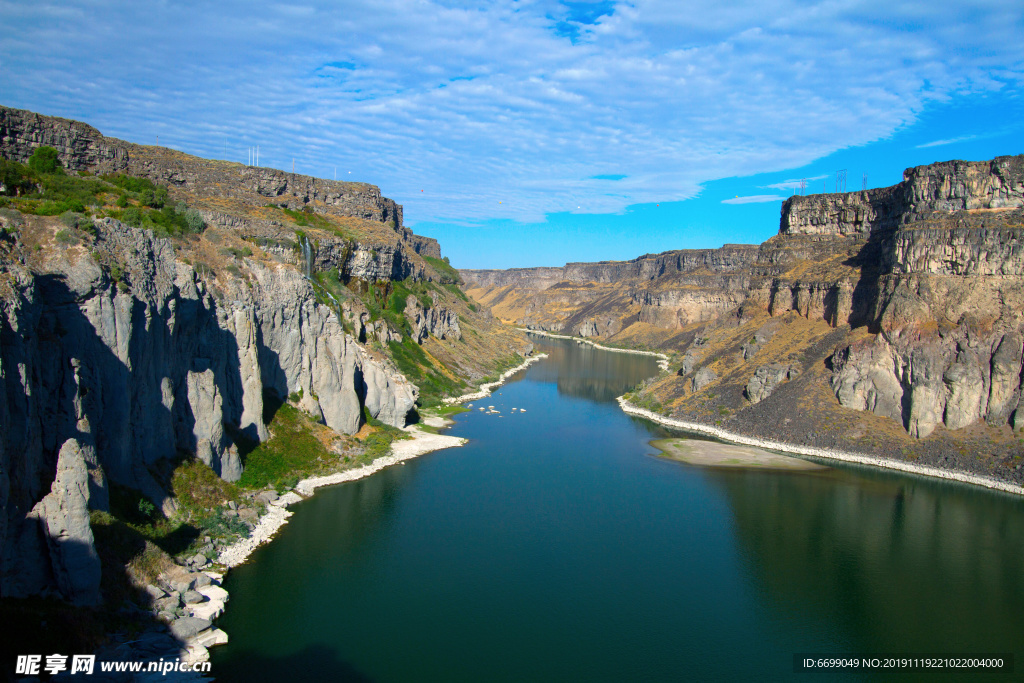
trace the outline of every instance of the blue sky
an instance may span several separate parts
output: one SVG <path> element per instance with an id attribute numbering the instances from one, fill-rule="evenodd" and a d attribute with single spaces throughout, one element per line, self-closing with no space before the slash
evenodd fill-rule
<path id="1" fill-rule="evenodd" d="M 245 162 L 249 146 L 260 145 L 261 164 L 326 177 L 371 182 L 405 206 L 406 224 L 437 239 L 457 267 L 556 265 L 575 260 L 625 259 L 656 251 L 760 242 L 777 232 L 780 202 L 805 177 L 808 193 L 835 189 L 835 171 L 846 169 L 848 190 L 896 183 L 907 166 L 954 158 L 977 159 L 1024 152 L 1024 6 L 1018 1 L 928 3 L 763 0 L 731 3 L 652 0 L 577 2 L 537 1 L 373 0 L 366 2 L 137 2 L 77 0 L 0 3 L 0 104 L 83 120 L 110 135 L 141 143 L 159 143 L 198 155 Z"/>

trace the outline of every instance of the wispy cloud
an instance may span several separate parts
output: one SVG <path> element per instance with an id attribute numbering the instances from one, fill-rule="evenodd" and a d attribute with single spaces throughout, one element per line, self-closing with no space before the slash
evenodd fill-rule
<path id="1" fill-rule="evenodd" d="M 262 161 L 329 178 L 337 176 L 371 182 L 405 205 L 408 221 L 478 221 L 496 217 L 535 222 L 551 212 L 620 212 L 631 204 L 693 198 L 709 180 L 796 168 L 837 150 L 878 140 L 911 123 L 927 103 L 961 93 L 1017 88 L 1024 79 L 1023 7 L 1015 1 L 941 3 L 923 10 L 914 3 L 771 0 L 681 6 L 676 0 L 576 3 L 501 0 L 477 6 L 439 0 L 315 0 L 294 4 L 233 0 L 205 4 L 75 0 L 0 1 L 0 92 L 4 104 L 85 120 L 109 134 L 140 142 L 156 141 L 201 155 L 245 161 L 247 146 L 260 144 Z M 608 168 L 623 176 L 612 184 Z"/>
<path id="2" fill-rule="evenodd" d="M 919 149 L 935 147 L 964 142 L 977 139 L 978 135 L 968 135 L 970 136 L 965 136 L 947 139 L 937 140 L 915 146 Z"/>
<path id="3" fill-rule="evenodd" d="M 761 186 L 767 189 L 786 190 L 797 190 L 801 189 L 801 183 L 803 183 L 805 188 L 808 187 L 811 181 L 821 180 L 829 176 L 826 175 L 818 175 L 799 179 L 788 179 L 779 183 L 772 184 Z"/>
<path id="4" fill-rule="evenodd" d="M 750 196 L 737 196 L 730 199 L 722 200 L 721 204 L 738 204 L 761 203 L 777 201 L 782 201 L 788 197 L 777 195 L 752 195 Z"/>

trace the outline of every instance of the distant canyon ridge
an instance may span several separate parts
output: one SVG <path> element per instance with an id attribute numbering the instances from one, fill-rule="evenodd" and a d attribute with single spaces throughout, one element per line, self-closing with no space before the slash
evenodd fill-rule
<path id="1" fill-rule="evenodd" d="M 770 434 L 798 443 L 849 449 L 1022 481 L 1024 305 L 1024 156 L 1006 156 L 983 162 L 952 161 L 908 169 L 896 186 L 857 192 L 792 197 L 783 202 L 779 233 L 760 245 L 726 245 L 718 249 L 672 251 L 624 261 L 568 264 L 564 267 L 460 271 L 469 294 L 504 322 L 523 327 L 671 353 L 673 373 L 636 392 L 635 400 L 667 415 L 715 423 L 741 433 Z"/>

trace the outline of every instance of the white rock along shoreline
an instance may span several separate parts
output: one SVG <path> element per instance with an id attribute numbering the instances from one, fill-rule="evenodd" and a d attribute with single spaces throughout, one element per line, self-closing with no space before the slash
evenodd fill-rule
<path id="1" fill-rule="evenodd" d="M 1018 495 L 1024 495 L 1024 487 L 982 476 L 892 460 L 870 455 L 839 450 L 802 446 L 742 435 L 699 423 L 670 418 L 636 406 L 628 401 L 624 396 L 619 396 L 617 400 L 622 410 L 628 414 L 639 416 L 665 426 L 713 436 L 724 441 L 788 453 L 826 459 L 837 460 L 870 466 L 896 470 L 926 476 L 947 479 L 980 486 Z"/>
<path id="2" fill-rule="evenodd" d="M 587 344 L 599 349 L 607 351 L 652 356 L 658 358 L 658 366 L 661 371 L 668 371 L 669 356 L 659 352 L 605 346 L 585 338 L 567 335 L 562 335 L 544 331 L 525 328 L 516 328 L 519 330 L 531 334 L 553 338 L 564 339 L 575 341 L 579 343 Z"/>
<path id="3" fill-rule="evenodd" d="M 467 439 L 423 431 L 417 424 L 402 429 L 412 438 L 391 443 L 391 454 L 376 459 L 368 465 L 327 475 L 301 480 L 292 491 L 269 503 L 267 512 L 260 519 L 248 537 L 242 539 L 221 551 L 217 561 L 229 569 L 243 563 L 258 546 L 269 541 L 293 513 L 287 507 L 312 495 L 316 488 L 357 480 L 371 475 L 385 468 L 433 451 L 465 445 Z"/>
<path id="4" fill-rule="evenodd" d="M 474 400 L 478 400 L 489 396 L 494 388 L 503 384 L 508 378 L 532 364 L 548 356 L 542 353 L 529 357 L 521 364 L 502 373 L 495 382 L 482 384 L 479 391 L 463 395 L 456 397 L 452 397 L 443 399 L 443 403 L 447 405 L 452 405 Z"/>
<path id="5" fill-rule="evenodd" d="M 918 475 L 941 478 L 984 487 L 1017 495 L 1024 495 L 1024 487 L 983 476 L 964 472 L 902 462 L 861 453 L 804 446 L 746 436 L 704 424 L 670 418 L 638 407 L 628 401 L 623 395 L 617 399 L 622 410 L 628 414 L 640 416 L 665 426 L 710 435 L 725 441 L 793 454 L 848 462 L 868 466 L 895 470 Z M 664 354 L 654 352 L 603 346 L 588 339 L 519 327 L 521 331 L 542 336 L 572 340 L 590 345 L 603 350 L 654 356 L 659 358 L 659 369 L 667 371 L 669 358 Z"/>

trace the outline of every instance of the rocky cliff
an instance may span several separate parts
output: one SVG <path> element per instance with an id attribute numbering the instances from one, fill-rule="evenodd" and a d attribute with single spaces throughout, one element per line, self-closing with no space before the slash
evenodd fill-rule
<path id="1" fill-rule="evenodd" d="M 407 425 L 426 391 L 435 401 L 446 393 L 459 393 L 529 351 L 530 343 L 467 304 L 434 240 L 417 236 L 402 225 L 401 207 L 368 184 L 332 182 L 274 170 L 199 159 L 172 150 L 135 145 L 104 136 L 86 124 L 0 107 L 0 157 L 25 162 L 39 146 L 52 146 L 69 175 L 26 175 L 30 191 L 0 193 L 0 598 L 54 594 L 84 605 L 100 601 L 100 564 L 89 516 L 113 508 L 113 490 L 141 494 L 142 503 L 173 517 L 177 503 L 171 492 L 171 472 L 194 456 L 228 482 L 240 480 L 248 452 L 273 438 L 269 426 L 277 405 L 290 400 L 321 453 L 336 456 L 339 465 L 365 453 L 374 430 Z M 186 214 L 204 219 L 195 228 L 181 223 Z M 68 211 L 50 206 L 68 198 Z"/>
<path id="2" fill-rule="evenodd" d="M 774 431 L 800 443 L 833 444 L 892 456 L 932 458 L 940 464 L 968 468 L 1006 467 L 1001 476 L 1021 477 L 1021 446 L 1011 432 L 1024 427 L 1024 368 L 1024 155 L 981 162 L 952 161 L 907 170 L 898 186 L 860 192 L 792 197 L 783 203 L 779 234 L 759 246 L 728 245 L 718 250 L 669 252 L 624 262 L 568 265 L 558 270 L 463 271 L 470 293 L 502 319 L 515 324 L 675 352 L 678 371 L 656 383 L 644 396 L 668 414 L 714 421 L 752 432 Z M 902 426 L 902 436 L 863 416 L 866 412 Z M 980 464 L 966 455 L 983 442 Z M 841 422 L 856 436 L 834 431 Z"/>
<path id="3" fill-rule="evenodd" d="M 23 254 L 19 244 L 12 244 L 0 272 L 4 287 L 0 365 L 3 431 L 0 441 L 5 481 L 0 493 L 6 514 L 3 544 L 12 562 L 4 564 L 3 596 L 37 592 L 39 559 L 25 548 L 40 546 L 38 516 L 51 527 L 65 518 L 73 529 L 63 535 L 73 547 L 88 545 L 88 508 L 104 508 L 105 478 L 140 490 L 171 512 L 169 494 L 153 475 L 155 463 L 176 457 L 179 451 L 194 453 L 226 480 L 237 480 L 241 473 L 237 436 L 259 441 L 268 435 L 263 418 L 264 391 L 283 397 L 300 391 L 304 408 L 337 432 L 353 434 L 365 420 L 363 411 L 388 424 L 402 427 L 415 404 L 418 390 L 384 359 L 372 357 L 348 334 L 331 308 L 319 304 L 311 283 L 293 268 L 251 261 L 246 264 L 252 280 L 222 279 L 215 285 L 176 258 L 171 243 L 107 218 L 96 224 L 97 237 L 90 252 L 78 246 L 43 254 Z M 57 586 L 64 586 L 60 566 L 81 566 L 75 561 L 53 564 Z M 45 259 L 46 274 L 39 274 L 20 264 Z M 120 281 L 114 282 L 104 264 L 119 263 Z M 71 483 L 61 481 L 62 471 L 75 475 Z"/>

